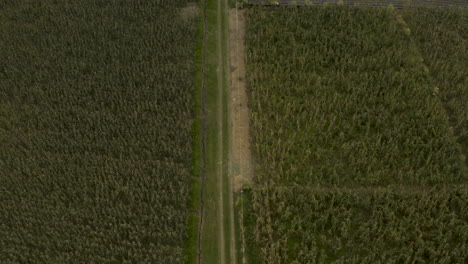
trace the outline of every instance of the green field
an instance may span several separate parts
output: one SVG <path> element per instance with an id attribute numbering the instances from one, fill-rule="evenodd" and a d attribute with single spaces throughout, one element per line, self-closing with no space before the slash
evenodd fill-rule
<path id="1" fill-rule="evenodd" d="M 439 91 L 440 99 L 446 107 L 450 122 L 466 158 L 468 154 L 468 79 L 467 71 L 468 67 L 468 24 L 467 22 L 468 16 L 467 12 L 428 9 L 417 12 L 413 12 L 409 11 L 403 12 L 403 17 L 410 27 L 413 33 L 415 42 L 420 49 L 423 57 L 430 69 L 430 72 L 434 82 Z M 465 159 L 465 164 L 468 164 L 468 159 Z"/>
<path id="2" fill-rule="evenodd" d="M 340 5 L 288 6 L 236 5 L 234 0 L 20 0 L 14 1 L 0 0 L 0 263 L 206 263 L 235 264 L 370 263 L 468 263 L 468 22 L 468 9 L 408 9 L 353 7 Z M 233 153 L 243 153 L 237 159 L 248 157 L 252 151 L 253 179 L 241 172 L 250 171 L 250 163 L 234 162 Z M 249 120 L 250 134 L 233 133 L 232 128 L 247 130 L 241 120 Z M 246 80 L 249 114 L 241 97 Z M 246 53 L 242 54 L 244 15 Z M 246 58 L 246 77 L 243 70 L 242 55 Z M 228 10 L 237 6 L 247 10 Z"/>
<path id="3" fill-rule="evenodd" d="M 192 165 L 195 53 L 197 40 L 198 12 L 194 1 L 181 0 L 91 1 L 20 0 L 0 2 L 0 263 L 183 263 L 186 243 Z"/>
<path id="4" fill-rule="evenodd" d="M 332 7 L 277 10 L 265 9 L 251 9 L 249 13 L 248 36 L 247 40 L 249 65 L 248 81 L 251 94 L 253 149 L 261 159 L 256 160 L 265 170 L 258 171 L 257 176 L 261 182 L 263 177 L 286 184 L 344 185 L 429 184 L 433 183 L 460 182 L 466 177 L 456 140 L 449 126 L 447 115 L 438 97 L 434 93 L 435 85 L 418 51 L 411 47 L 412 39 L 404 33 L 403 27 L 393 17 L 392 12 L 384 9 L 354 9 Z"/>
<path id="5" fill-rule="evenodd" d="M 256 165 L 255 184 L 250 191 L 251 212 L 248 216 L 250 235 L 251 259 L 262 263 L 462 263 L 468 259 L 466 242 L 468 211 L 466 184 L 468 176 L 463 153 L 466 146 L 467 121 L 466 50 L 466 12 L 397 11 L 392 8 L 356 8 L 329 6 L 325 7 L 278 8 L 258 7 L 248 9 L 247 38 L 247 81 L 250 94 L 252 149 Z M 426 24 L 430 20 L 440 26 L 435 32 Z"/>
<path id="6" fill-rule="evenodd" d="M 268 214 L 258 214 L 256 234 L 261 251 L 262 263 L 370 263 L 464 263 L 468 258 L 466 239 L 468 235 L 468 193 L 466 189 L 444 190 L 437 189 L 423 190 L 414 188 L 405 190 L 383 189 L 339 189 L 319 190 L 294 187 L 290 188 L 279 188 L 261 194 L 269 196 Z"/>

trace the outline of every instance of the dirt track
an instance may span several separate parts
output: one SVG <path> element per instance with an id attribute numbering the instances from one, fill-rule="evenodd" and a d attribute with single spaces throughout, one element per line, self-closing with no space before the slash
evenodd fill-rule
<path id="1" fill-rule="evenodd" d="M 238 193 L 245 184 L 250 184 L 252 180 L 252 171 L 250 146 L 248 97 L 246 89 L 245 76 L 245 49 L 244 45 L 245 35 L 244 31 L 245 23 L 245 10 L 241 10 L 231 9 L 229 17 L 230 23 L 230 37 L 229 41 L 230 45 L 230 52 L 231 92 L 230 112 L 231 122 L 231 158 L 232 174 L 234 178 L 234 191 Z"/>
<path id="2" fill-rule="evenodd" d="M 249 119 L 248 98 L 245 81 L 245 48 L 244 44 L 245 36 L 245 26 L 246 10 L 229 9 L 229 34 L 230 86 L 229 116 L 230 118 L 230 176 L 232 187 L 231 196 L 233 192 L 239 193 L 243 186 L 250 184 L 252 180 L 252 164 L 250 148 L 249 125 Z M 242 222 L 243 216 L 243 208 L 241 208 L 239 213 L 240 217 L 240 231 L 242 263 L 245 263 L 245 248 L 243 224 Z M 232 217 L 235 214 L 231 213 Z M 235 210 L 231 208 L 232 212 Z"/>
<path id="3" fill-rule="evenodd" d="M 218 220 L 220 225 L 219 235 L 220 261 L 221 264 L 225 264 L 226 260 L 225 251 L 224 212 L 224 197 L 223 178 L 224 178 L 223 141 L 224 133 L 223 128 L 223 102 L 224 91 L 223 80 L 223 50 L 222 17 L 222 6 L 221 1 L 217 1 L 217 35 L 218 57 L 217 82 L 217 114 L 218 133 L 217 134 L 218 152 L 217 159 L 218 163 L 217 168 L 219 199 L 219 216 Z"/>

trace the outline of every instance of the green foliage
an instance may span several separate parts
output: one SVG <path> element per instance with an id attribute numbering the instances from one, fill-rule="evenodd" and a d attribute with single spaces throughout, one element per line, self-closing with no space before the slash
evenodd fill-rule
<path id="1" fill-rule="evenodd" d="M 389 263 L 464 263 L 468 258 L 468 245 L 465 240 L 468 235 L 468 194 L 465 189 L 435 189 L 428 191 L 412 188 L 400 191 L 385 189 L 376 190 L 356 189 L 339 190 L 341 189 L 317 190 L 300 187 L 276 188 L 262 199 L 254 200 L 259 208 L 268 208 L 268 214 L 258 213 L 256 234 L 258 243 L 261 247 L 262 256 L 266 263 L 354 263 L 358 264 Z"/>
<path id="2" fill-rule="evenodd" d="M 467 10 L 454 10 L 424 9 L 417 12 L 411 11 L 407 11 L 403 13 L 404 18 L 411 28 L 415 40 L 427 65 L 437 87 L 436 93 L 444 104 L 449 115 L 450 123 L 453 127 L 461 146 L 464 151 L 466 165 L 468 162 L 466 158 L 468 154 L 468 79 L 467 71 L 468 67 L 468 54 L 467 41 L 468 23 L 466 22 L 468 18 L 468 14 Z"/>
<path id="3" fill-rule="evenodd" d="M 183 9 L 189 4 L 186 0 L 84 1 L 23 0 L 3 2 L 0 13 L 0 263 L 183 263 L 183 246 L 187 238 L 188 203 L 191 183 L 194 62 L 197 26 L 196 14 Z"/>
<path id="4" fill-rule="evenodd" d="M 432 35 L 422 30 L 426 20 L 415 17 L 415 23 L 421 23 L 416 33 L 424 47 L 414 40 L 412 19 L 407 23 L 391 8 L 376 9 L 329 6 L 330 7 L 285 9 L 255 8 L 249 10 L 247 29 L 247 83 L 250 94 L 252 149 L 256 163 L 255 183 L 249 192 L 252 210 L 247 216 L 248 241 L 255 250 L 251 255 L 260 257 L 262 263 L 463 263 L 467 261 L 468 212 L 467 173 L 457 139 L 467 126 L 452 130 L 452 113 L 445 110 L 444 93 L 457 93 L 461 98 L 452 97 L 453 103 L 459 105 L 459 120 L 468 113 L 461 105 L 465 102 L 466 78 L 462 73 L 466 67 L 466 49 L 463 45 L 467 20 L 459 19 L 443 20 L 453 28 L 444 34 Z M 425 50 L 438 43 L 449 50 L 431 53 Z M 424 41 L 421 36 L 430 36 L 439 40 Z M 434 69 L 443 73 L 439 77 L 433 73 Z M 453 78 L 459 86 L 449 85 Z"/>
<path id="5" fill-rule="evenodd" d="M 326 185 L 361 184 L 365 185 L 410 184 L 432 184 L 446 182 L 459 182 L 466 179 L 459 149 L 449 126 L 446 114 L 437 97 L 433 95 L 434 85 L 418 53 L 412 48 L 410 39 L 388 9 L 352 9 L 344 7 L 328 7 L 279 10 L 260 8 L 250 9 L 247 28 L 248 62 L 248 86 L 251 90 L 251 119 L 253 138 L 253 149 L 263 170 L 256 174 L 257 182 L 270 181 L 286 184 L 303 183 Z"/>

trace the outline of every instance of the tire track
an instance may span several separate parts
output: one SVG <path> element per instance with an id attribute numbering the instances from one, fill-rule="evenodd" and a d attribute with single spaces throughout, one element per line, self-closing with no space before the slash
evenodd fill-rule
<path id="1" fill-rule="evenodd" d="M 201 130 L 202 144 L 202 169 L 201 174 L 200 197 L 200 209 L 199 213 L 200 217 L 198 229 L 198 264 L 202 263 L 202 232 L 204 217 L 204 190 L 206 175 L 206 150 L 207 128 L 207 116 L 206 103 L 207 99 L 206 78 L 205 66 L 206 62 L 206 50 L 207 28 L 206 1 L 207 0 L 202 0 L 203 10 L 203 33 L 202 56 L 202 63 L 201 67 L 202 75 L 202 100 L 201 104 L 202 110 L 202 114 L 201 118 L 202 124 Z"/>
<path id="2" fill-rule="evenodd" d="M 234 208 L 230 208 L 233 216 L 232 223 L 236 217 L 239 224 L 238 240 L 240 240 L 239 249 L 241 254 L 238 261 L 245 264 L 247 261 L 245 254 L 245 233 L 243 220 L 244 216 L 243 199 L 242 188 L 251 184 L 252 180 L 252 158 L 250 150 L 249 121 L 248 99 L 245 81 L 245 48 L 244 44 L 245 36 L 245 20 L 246 10 L 240 10 L 236 7 L 229 11 L 229 35 L 230 81 L 230 115 L 229 113 L 231 131 L 230 138 L 230 176 L 231 184 L 230 195 L 238 194 L 238 199 L 235 203 L 240 202 L 240 207 L 237 217 L 234 213 Z M 234 237 L 233 244 L 237 245 Z M 235 233 L 235 228 L 230 232 Z M 236 250 L 234 245 L 232 250 Z M 234 203 L 230 205 L 234 207 Z"/>
<path id="3" fill-rule="evenodd" d="M 229 184 L 228 185 L 229 211 L 230 239 L 230 259 L 232 264 L 237 264 L 237 258 L 236 227 L 234 203 L 235 177 L 232 170 L 232 162 L 235 158 L 232 150 L 234 141 L 233 140 L 235 135 L 234 131 L 233 122 L 232 99 L 233 95 L 233 82 L 231 74 L 232 60 L 233 45 L 232 39 L 233 35 L 231 29 L 234 25 L 232 21 L 233 16 L 229 9 L 227 0 L 225 0 L 224 17 L 227 24 L 226 27 L 227 33 L 225 37 L 226 45 L 226 61 L 224 65 L 227 82 L 226 87 L 228 94 L 227 106 L 228 130 L 229 144 L 228 157 L 228 168 L 227 172 Z"/>
<path id="4" fill-rule="evenodd" d="M 224 172 L 223 149 L 223 112 L 224 107 L 223 102 L 224 93 L 223 80 L 223 69 L 224 65 L 223 54 L 223 31 L 222 20 L 223 16 L 221 4 L 223 0 L 217 0 L 217 44 L 218 50 L 217 85 L 217 121 L 218 127 L 217 140 L 218 146 L 217 167 L 219 198 L 219 228 L 220 228 L 219 232 L 220 264 L 225 264 L 226 260 L 225 247 L 224 216 L 224 191 L 223 184 Z"/>

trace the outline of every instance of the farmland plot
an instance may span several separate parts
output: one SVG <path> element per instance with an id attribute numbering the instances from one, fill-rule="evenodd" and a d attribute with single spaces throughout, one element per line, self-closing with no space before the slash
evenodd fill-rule
<path id="1" fill-rule="evenodd" d="M 418 52 L 411 48 L 411 40 L 389 10 L 381 9 L 353 9 L 332 7 L 323 9 L 313 8 L 278 10 L 264 9 L 251 9 L 247 30 L 248 60 L 248 86 L 251 91 L 253 146 L 261 166 L 270 169 L 259 171 L 258 181 L 269 180 L 286 184 L 297 183 L 307 183 L 317 185 L 339 185 L 356 184 L 369 185 L 446 183 L 467 180 L 458 148 L 444 109 L 435 95 L 436 86 Z"/>
<path id="2" fill-rule="evenodd" d="M 250 233 L 248 240 L 252 247 L 249 257 L 259 263 L 461 263 L 466 260 L 467 208 L 466 186 L 467 174 L 458 130 L 454 128 L 441 96 L 443 92 L 409 26 L 394 9 L 356 8 L 329 6 L 330 7 L 274 8 L 257 7 L 249 9 L 246 37 L 247 49 L 247 87 L 250 91 L 252 150 L 256 164 L 253 187 L 248 192 L 251 202 L 251 210 L 246 220 Z M 467 20 L 459 20 L 455 27 L 461 36 Z M 440 63 L 452 64 L 440 55 Z M 444 36 L 440 43 L 448 41 Z"/>
<path id="3" fill-rule="evenodd" d="M 466 165 L 468 162 L 466 158 L 468 154 L 468 62 L 468 23 L 466 22 L 468 18 L 468 12 L 461 10 L 446 10 L 424 9 L 416 12 L 410 10 L 402 13 L 405 20 L 410 26 L 412 31 L 412 35 L 421 51 L 421 54 L 427 64 L 432 77 L 437 88 L 437 94 L 447 110 L 449 117 L 450 123 L 453 128 L 464 153 Z"/>
<path id="4" fill-rule="evenodd" d="M 468 194 L 465 189 L 433 189 L 426 192 L 418 189 L 397 190 L 389 189 L 342 189 L 316 190 L 297 187 L 273 189 L 269 194 L 263 193 L 268 196 L 268 214 L 259 214 L 256 232 L 259 245 L 263 245 L 261 255 L 265 263 L 411 263 L 463 263 L 468 257 L 468 246 L 465 241 L 468 234 L 466 219 L 468 215 Z"/>
<path id="5" fill-rule="evenodd" d="M 191 178 L 194 63 L 198 12 L 192 1 L 181 0 L 131 1 L 55 1 L 49 0 L 39 1 L 0 1 L 0 263 L 182 263 L 187 234 L 188 204 Z"/>

